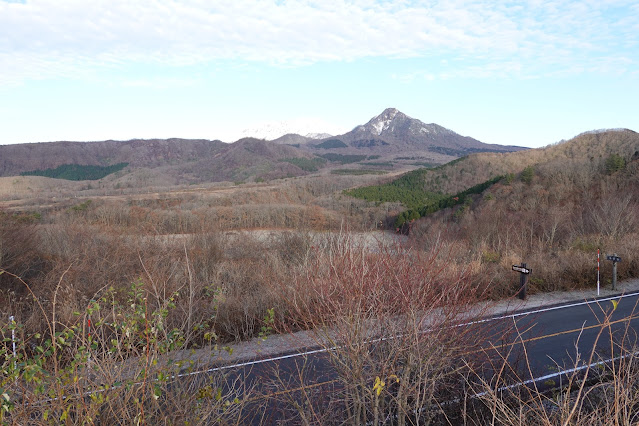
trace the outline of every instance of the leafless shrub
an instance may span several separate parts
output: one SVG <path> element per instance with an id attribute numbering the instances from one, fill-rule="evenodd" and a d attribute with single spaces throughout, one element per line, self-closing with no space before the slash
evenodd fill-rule
<path id="1" fill-rule="evenodd" d="M 152 295 L 138 284 L 132 288 L 126 305 L 117 302 L 112 291 L 107 290 L 95 296 L 74 323 L 65 325 L 58 322 L 58 308 L 65 305 L 60 300 L 59 285 L 54 292 L 50 313 L 40 302 L 36 309 L 46 324 L 43 334 L 30 335 L 18 322 L 0 323 L 0 335 L 7 340 L 8 336 L 17 336 L 16 352 L 4 345 L 0 347 L 0 388 L 3 398 L 1 402 L 0 421 L 15 424 L 76 424 L 97 423 L 101 424 L 166 423 L 215 423 L 240 422 L 245 399 L 250 397 L 251 389 L 241 388 L 233 377 L 210 373 L 205 376 L 191 373 L 189 362 L 177 364 L 167 357 L 168 351 L 181 349 L 185 341 L 179 330 L 171 330 L 163 320 L 173 308 L 170 297 L 157 307 L 151 307 L 147 302 Z M 24 285 L 31 294 L 31 287 L 17 276 L 4 272 Z M 211 354 L 219 349 L 210 346 Z M 58 283 L 65 281 L 63 275 Z"/>
<path id="2" fill-rule="evenodd" d="M 596 201 L 589 211 L 592 224 L 592 231 L 600 233 L 607 237 L 617 239 L 631 232 L 636 229 L 639 222 L 639 206 L 634 200 L 633 194 L 609 194 L 609 195 Z"/>
<path id="3" fill-rule="evenodd" d="M 358 424 L 380 424 L 390 422 L 401 425 L 427 421 L 432 417 L 440 396 L 448 391 L 459 368 L 454 361 L 461 350 L 474 344 L 476 336 L 472 328 L 458 329 L 452 325 L 479 313 L 470 311 L 467 305 L 483 297 L 482 288 L 473 286 L 465 279 L 463 271 L 447 273 L 448 262 L 435 251 L 424 254 L 411 247 L 397 245 L 390 247 L 381 245 L 372 252 L 356 245 L 348 234 L 343 234 L 330 241 L 325 249 L 315 254 L 294 281 L 280 289 L 289 316 L 288 323 L 312 330 L 318 345 L 326 349 L 337 377 L 326 402 L 333 415 L 330 419 L 322 418 L 312 400 L 295 405 L 305 424 L 320 422 Z"/>

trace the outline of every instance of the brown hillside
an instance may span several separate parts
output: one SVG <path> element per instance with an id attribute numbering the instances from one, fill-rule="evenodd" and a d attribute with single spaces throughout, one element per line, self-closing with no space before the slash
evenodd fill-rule
<path id="1" fill-rule="evenodd" d="M 309 158 L 313 156 L 294 147 L 285 145 L 281 145 L 262 140 L 247 138 L 228 145 L 224 149 L 212 156 L 187 165 L 181 165 L 174 168 L 180 173 L 191 174 L 196 180 L 205 181 L 222 181 L 226 180 L 241 181 L 252 177 L 264 179 L 271 179 L 292 176 L 300 176 L 308 173 L 298 167 L 283 160 L 294 158 Z"/>
<path id="2" fill-rule="evenodd" d="M 480 153 L 471 155 L 461 160 L 424 175 L 424 187 L 427 191 L 449 193 L 455 193 L 499 175 L 510 173 L 519 174 L 525 167 L 534 166 L 538 172 L 551 175 L 553 179 L 566 183 L 587 184 L 584 180 L 592 177 L 594 172 L 604 170 L 605 160 L 612 154 L 617 154 L 629 161 L 639 155 L 639 133 L 626 129 L 612 131 L 584 133 L 570 140 L 542 148 L 509 153 Z"/>
<path id="3" fill-rule="evenodd" d="M 154 139 L 152 140 L 109 141 L 93 142 L 58 142 L 6 145 L 0 146 L 0 176 L 14 176 L 26 171 L 50 169 L 66 164 L 95 165 L 103 166 L 126 162 L 133 167 L 155 167 L 187 161 L 194 161 L 204 157 L 214 155 L 227 145 L 220 141 L 173 139 L 162 140 Z"/>
<path id="4" fill-rule="evenodd" d="M 411 227 L 412 235 L 429 240 L 434 234 L 461 245 L 471 260 L 481 266 L 482 272 L 479 276 L 490 277 L 497 285 L 494 289 L 496 294 L 508 293 L 510 265 L 524 261 L 536 272 L 531 280 L 531 291 L 547 291 L 594 285 L 597 248 L 604 254 L 618 253 L 624 260 L 620 265 L 621 277 L 636 276 L 639 272 L 639 140 L 637 132 L 625 130 L 582 134 L 571 140 L 541 149 L 504 155 L 480 154 L 434 172 L 427 177 L 426 184 L 445 188 L 452 192 L 484 180 L 493 175 L 513 173 L 510 179 L 506 179 L 460 205 L 434 213 L 414 222 Z M 609 264 L 602 260 L 605 276 L 610 277 Z"/>

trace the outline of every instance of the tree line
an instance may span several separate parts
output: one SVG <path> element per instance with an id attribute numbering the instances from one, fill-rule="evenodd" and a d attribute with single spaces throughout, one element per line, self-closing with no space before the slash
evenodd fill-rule
<path id="1" fill-rule="evenodd" d="M 128 166 L 129 163 L 123 163 L 125 162 L 107 166 L 68 164 L 62 165 L 55 168 L 50 168 L 42 170 L 34 170 L 21 173 L 21 176 L 40 176 L 52 178 L 78 181 L 83 180 L 98 180 L 111 174 L 121 170 Z"/>

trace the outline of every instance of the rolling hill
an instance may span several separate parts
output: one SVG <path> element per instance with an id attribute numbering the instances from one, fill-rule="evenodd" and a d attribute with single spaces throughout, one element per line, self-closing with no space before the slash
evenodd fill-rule
<path id="1" fill-rule="evenodd" d="M 470 202 L 470 195 L 479 194 L 494 184 L 519 186 L 525 192 L 516 197 L 531 199 L 541 191 L 552 196 L 559 202 L 569 202 L 562 197 L 598 197 L 602 190 L 601 185 L 615 177 L 616 185 L 626 185 L 636 181 L 635 171 L 639 165 L 639 133 L 625 129 L 586 132 L 570 140 L 542 148 L 510 153 L 480 153 L 471 155 L 433 169 L 420 169 L 409 172 L 398 178 L 381 185 L 358 188 L 347 192 L 349 195 L 375 202 L 400 201 L 409 209 L 400 215 L 396 224 L 400 226 L 407 222 L 430 214 L 442 208 L 454 207 Z M 520 198 L 513 206 L 522 204 Z"/>
<path id="2" fill-rule="evenodd" d="M 318 139 L 289 133 L 273 141 L 245 138 L 229 144 L 216 140 L 161 139 L 120 141 L 82 142 L 56 142 L 8 145 L 0 146 L 0 176 L 13 176 L 25 173 L 57 177 L 67 177 L 68 173 L 55 174 L 61 169 L 83 170 L 72 175 L 81 177 L 88 166 L 108 171 L 117 165 L 127 164 L 119 175 L 145 170 L 145 181 L 165 184 L 216 181 L 264 180 L 303 175 L 315 172 L 321 168 L 342 168 L 341 172 L 369 172 L 379 173 L 392 170 L 409 170 L 418 167 L 438 165 L 475 152 L 503 152 L 523 150 L 519 147 L 486 144 L 469 137 L 462 136 L 436 124 L 426 124 L 390 107 L 365 124 L 357 126 L 346 134 Z M 86 175 L 99 176 L 99 172 Z"/>

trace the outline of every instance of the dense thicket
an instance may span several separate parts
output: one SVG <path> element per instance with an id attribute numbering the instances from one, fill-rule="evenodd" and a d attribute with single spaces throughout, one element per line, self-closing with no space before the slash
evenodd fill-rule
<path id="1" fill-rule="evenodd" d="M 399 202 L 409 209 L 416 209 L 434 203 L 445 197 L 441 191 L 429 189 L 425 184 L 427 176 L 431 175 L 442 170 L 450 168 L 464 159 L 464 158 L 451 161 L 445 165 L 432 168 L 422 168 L 406 173 L 392 181 L 380 184 L 360 187 L 344 191 L 344 194 L 369 201 L 378 202 Z M 444 180 L 446 176 L 444 172 Z"/>
<path id="2" fill-rule="evenodd" d="M 128 166 L 128 163 L 119 163 L 114 165 L 106 166 L 67 164 L 59 166 L 54 169 L 37 170 L 29 171 L 21 173 L 22 176 L 40 176 L 59 179 L 74 180 L 98 180 L 108 175 L 121 170 Z"/>
<path id="3" fill-rule="evenodd" d="M 326 154 L 322 154 L 321 156 L 329 161 L 334 162 L 338 162 L 342 164 L 354 163 L 365 160 L 368 157 L 365 155 L 360 155 L 352 154 L 350 155 L 344 154 L 328 153 Z"/>
<path id="4" fill-rule="evenodd" d="M 493 185 L 506 177 L 504 176 L 497 176 L 485 182 L 480 183 L 454 195 L 433 197 L 428 203 L 417 208 L 406 210 L 399 215 L 395 223 L 396 228 L 401 228 L 408 222 L 421 218 L 446 208 L 451 208 L 460 205 L 468 206 L 473 203 L 470 196 L 480 194 Z"/>
<path id="5" fill-rule="evenodd" d="M 286 158 L 282 160 L 289 163 L 290 163 L 300 168 L 305 171 L 311 172 L 315 172 L 325 164 L 327 160 L 323 158 L 316 157 L 312 158 L 297 157 L 295 158 Z"/>
<path id="6" fill-rule="evenodd" d="M 390 182 L 384 184 L 361 187 L 344 191 L 346 195 L 370 201 L 379 202 L 400 202 L 409 208 L 416 208 L 420 206 L 425 205 L 441 198 L 441 194 L 425 191 L 423 187 L 423 174 L 428 173 L 428 169 L 419 169 L 408 173 Z"/>
<path id="7" fill-rule="evenodd" d="M 341 148 L 345 148 L 349 146 L 340 140 L 336 139 L 330 139 L 315 145 L 313 145 L 317 148 L 328 149 Z"/>

